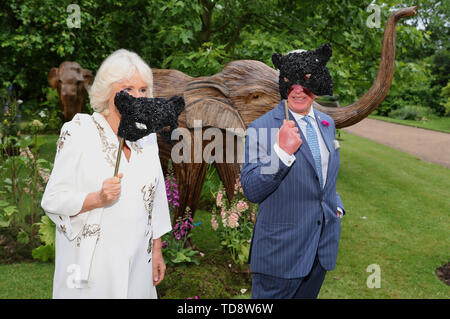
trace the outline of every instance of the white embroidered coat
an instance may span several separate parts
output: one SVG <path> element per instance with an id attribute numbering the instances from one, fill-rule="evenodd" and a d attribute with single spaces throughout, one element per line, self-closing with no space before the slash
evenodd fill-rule
<path id="1" fill-rule="evenodd" d="M 159 158 L 156 134 L 152 134 L 135 142 L 126 142 L 131 150 L 130 161 L 122 154 L 119 171 L 123 173 L 120 198 L 112 205 L 77 215 L 81 209 L 87 194 L 101 189 L 104 180 L 113 176 L 119 142 L 105 118 L 99 112 L 92 115 L 78 113 L 73 120 L 64 124 L 57 145 L 54 167 L 42 199 L 42 206 L 46 213 L 56 223 L 56 254 L 53 293 L 53 298 L 157 298 L 152 278 L 151 250 L 153 241 L 171 230 L 171 226 L 164 179 Z"/>

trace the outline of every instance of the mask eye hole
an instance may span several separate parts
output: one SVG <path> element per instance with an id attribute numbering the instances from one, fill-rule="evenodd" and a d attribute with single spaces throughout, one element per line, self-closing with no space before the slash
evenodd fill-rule
<path id="1" fill-rule="evenodd" d="M 142 130 L 146 130 L 147 128 L 147 126 L 145 124 L 136 122 L 135 124 L 136 128 Z"/>

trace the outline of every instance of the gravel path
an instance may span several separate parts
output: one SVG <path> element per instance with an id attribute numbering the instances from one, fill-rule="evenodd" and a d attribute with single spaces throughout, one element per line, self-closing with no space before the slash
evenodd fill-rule
<path id="1" fill-rule="evenodd" d="M 343 129 L 343 131 L 374 141 L 411 154 L 422 160 L 434 163 L 450 168 L 450 134 L 402 125 L 367 118 L 352 126 Z"/>

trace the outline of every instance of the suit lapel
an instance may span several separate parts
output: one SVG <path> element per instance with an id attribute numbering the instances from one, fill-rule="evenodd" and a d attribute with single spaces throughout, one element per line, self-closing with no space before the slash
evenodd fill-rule
<path id="1" fill-rule="evenodd" d="M 317 125 L 319 128 L 320 132 L 328 150 L 330 153 L 331 154 L 332 147 L 333 147 L 329 132 L 330 128 L 321 123 L 321 114 L 315 109 L 313 109 L 315 116 Z"/>

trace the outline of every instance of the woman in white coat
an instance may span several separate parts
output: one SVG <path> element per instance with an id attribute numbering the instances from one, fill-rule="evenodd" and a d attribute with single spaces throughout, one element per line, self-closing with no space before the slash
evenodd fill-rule
<path id="1" fill-rule="evenodd" d="M 152 97 L 153 82 L 151 68 L 135 53 L 122 49 L 109 56 L 101 65 L 89 93 L 91 105 L 95 112 L 91 115 L 78 113 L 71 121 L 64 124 L 58 141 L 54 167 L 43 197 L 41 205 L 47 214 L 56 224 L 56 252 L 53 298 L 157 298 L 156 286 L 164 279 L 165 265 L 161 250 L 161 236 L 171 230 L 170 218 L 163 175 L 159 158 L 156 134 L 152 134 L 137 141 L 125 143 L 120 164 L 118 177 L 113 177 L 119 142 L 117 132 L 121 116 L 114 104 L 115 93 L 124 90 L 136 97 Z"/>

